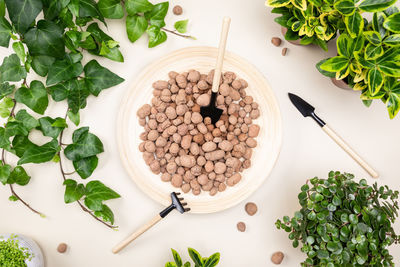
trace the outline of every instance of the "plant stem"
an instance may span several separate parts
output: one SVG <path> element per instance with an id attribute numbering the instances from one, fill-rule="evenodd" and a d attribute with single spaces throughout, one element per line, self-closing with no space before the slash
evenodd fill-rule
<path id="1" fill-rule="evenodd" d="M 86 208 L 83 203 L 79 200 L 76 201 L 83 211 L 88 213 L 89 214 L 95 219 L 108 227 L 112 229 L 119 228 L 116 226 L 114 226 L 102 220 L 94 214 L 94 212 Z M 60 157 L 59 164 L 61 174 L 64 181 L 68 179 L 67 178 L 66 176 L 75 173 L 66 173 L 64 170 L 62 162 L 61 153 L 62 152 L 58 152 L 58 156 Z M 61 147 L 64 130 L 62 130 L 59 137 L 59 143 Z"/>
<path id="2" fill-rule="evenodd" d="M 164 28 L 160 28 L 165 31 L 176 35 L 187 39 L 195 39 L 193 36 L 181 34 L 175 31 L 167 29 L 163 27 Z"/>
<path id="3" fill-rule="evenodd" d="M 14 196 L 22 203 L 33 212 L 41 216 L 41 217 L 45 217 L 46 216 L 42 213 L 33 208 L 26 202 L 15 192 L 12 184 L 9 184 L 10 189 L 13 196 Z"/>

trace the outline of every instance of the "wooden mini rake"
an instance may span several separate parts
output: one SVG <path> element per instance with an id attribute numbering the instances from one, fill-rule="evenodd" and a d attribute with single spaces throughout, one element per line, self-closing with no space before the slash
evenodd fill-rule
<path id="1" fill-rule="evenodd" d="M 172 192 L 171 195 L 171 201 L 172 201 L 171 205 L 166 208 L 158 214 L 151 220 L 136 231 L 116 246 L 113 248 L 112 252 L 115 254 L 119 252 L 136 239 L 141 235 L 152 227 L 162 219 L 166 217 L 171 211 L 175 209 L 177 210 L 182 214 L 191 210 L 187 206 L 186 209 L 187 203 L 181 201 L 185 200 L 181 197 L 177 197 L 182 193 L 178 193 Z"/>

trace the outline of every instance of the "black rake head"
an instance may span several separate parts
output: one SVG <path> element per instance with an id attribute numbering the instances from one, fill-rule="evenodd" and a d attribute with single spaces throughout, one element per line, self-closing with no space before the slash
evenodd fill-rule
<path id="1" fill-rule="evenodd" d="M 168 215 L 171 211 L 175 209 L 179 211 L 182 215 L 185 211 L 186 212 L 190 211 L 190 208 L 186 207 L 187 205 L 187 203 L 185 202 L 181 202 L 185 199 L 181 197 L 177 197 L 182 193 L 178 193 L 172 192 L 171 195 L 171 201 L 172 201 L 171 205 L 166 208 L 162 211 L 160 212 L 160 216 L 163 218 Z"/>
<path id="2" fill-rule="evenodd" d="M 203 118 L 203 120 L 207 117 L 211 118 L 211 119 L 212 124 L 215 124 L 220 118 L 223 112 L 223 110 L 216 107 L 216 101 L 217 93 L 212 92 L 209 105 L 206 106 L 202 106 L 200 109 L 200 113 Z"/>

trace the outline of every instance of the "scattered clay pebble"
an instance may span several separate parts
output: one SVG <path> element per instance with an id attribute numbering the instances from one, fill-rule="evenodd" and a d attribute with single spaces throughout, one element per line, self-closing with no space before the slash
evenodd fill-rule
<path id="1" fill-rule="evenodd" d="M 175 15 L 181 15 L 183 12 L 183 10 L 181 6 L 180 5 L 176 5 L 175 7 L 174 5 L 173 12 Z"/>
<path id="2" fill-rule="evenodd" d="M 253 216 L 255 213 L 256 215 L 256 213 L 258 209 L 256 204 L 252 202 L 250 202 L 246 204 L 245 207 L 246 212 L 251 216 Z"/>
<path id="3" fill-rule="evenodd" d="M 243 232 L 246 230 L 246 224 L 243 222 L 239 222 L 238 221 L 237 226 L 238 231 Z"/>
<path id="4" fill-rule="evenodd" d="M 287 48 L 286 47 L 282 49 L 282 56 L 285 56 L 287 52 Z"/>
<path id="5" fill-rule="evenodd" d="M 67 249 L 68 245 L 67 247 L 67 244 L 63 243 L 60 243 L 57 248 L 57 251 L 60 253 L 65 253 Z"/>
<path id="6" fill-rule="evenodd" d="M 271 39 L 271 43 L 275 46 L 277 46 L 277 47 L 281 45 L 282 40 L 278 37 L 274 37 Z"/>
<path id="7" fill-rule="evenodd" d="M 271 257 L 271 261 L 275 264 L 277 265 L 281 264 L 282 261 L 284 257 L 284 254 L 282 252 L 278 251 L 278 252 L 273 253 Z"/>

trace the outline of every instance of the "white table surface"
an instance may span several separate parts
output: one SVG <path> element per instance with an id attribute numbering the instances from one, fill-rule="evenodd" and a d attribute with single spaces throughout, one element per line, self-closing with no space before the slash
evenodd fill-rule
<path id="1" fill-rule="evenodd" d="M 148 49 L 145 36 L 134 44 L 130 43 L 125 34 L 125 24 L 121 21 L 109 21 L 109 33 L 120 42 L 125 59 L 123 64 L 99 58 L 99 62 L 126 79 L 123 84 L 103 92 L 97 99 L 90 97 L 87 108 L 81 112 L 83 126 L 88 126 L 104 142 L 106 153 L 100 154 L 100 164 L 93 177 L 102 181 L 121 194 L 123 198 L 107 202 L 114 212 L 120 231 L 112 231 L 90 217 L 75 204 L 66 205 L 63 201 L 64 189 L 58 167 L 55 163 L 26 166 L 32 177 L 30 184 L 24 187 L 16 186 L 16 191 L 33 206 L 48 216 L 44 219 L 32 213 L 21 204 L 8 202 L 9 188 L 0 185 L 0 233 L 20 233 L 31 237 L 37 241 L 44 251 L 48 267 L 92 267 L 124 266 L 161 267 L 171 258 L 170 248 L 175 248 L 187 259 L 186 247 L 193 247 L 206 256 L 218 250 L 221 254 L 220 267 L 254 267 L 271 266 L 270 257 L 272 253 L 279 250 L 286 254 L 281 266 L 298 266 L 304 257 L 299 249 L 292 248 L 286 232 L 275 230 L 274 221 L 284 215 L 292 215 L 299 207 L 297 197 L 300 187 L 307 178 L 316 176 L 325 177 L 330 170 L 340 170 L 354 173 L 359 178 L 366 178 L 370 183 L 374 181 L 309 119 L 304 119 L 289 102 L 287 91 L 297 93 L 316 106 L 318 114 L 330 124 L 357 151 L 380 172 L 381 176 L 378 181 L 398 189 L 400 115 L 391 122 L 382 103 L 378 100 L 369 108 L 364 107 L 357 92 L 341 90 L 332 85 L 330 81 L 315 69 L 317 61 L 336 54 L 334 42 L 330 44 L 330 51 L 326 53 L 316 47 L 294 46 L 286 42 L 280 47 L 274 47 L 270 41 L 273 36 L 281 37 L 280 29 L 262 0 L 172 0 L 170 5 L 181 4 L 185 12 L 179 17 L 169 14 L 166 22 L 170 28 L 177 19 L 190 18 L 189 32 L 197 37 L 197 41 L 186 40 L 170 35 L 167 42 L 156 48 Z M 248 200 L 258 203 L 259 212 L 251 218 L 243 211 L 246 201 L 233 208 L 216 214 L 196 215 L 173 213 L 163 222 L 143 236 L 119 255 L 113 255 L 110 248 L 159 211 L 162 207 L 140 191 L 130 179 L 121 164 L 116 143 L 116 118 L 121 100 L 135 76 L 148 64 L 167 53 L 183 47 L 203 45 L 217 46 L 221 22 L 224 15 L 233 17 L 227 49 L 240 55 L 254 64 L 265 76 L 274 90 L 281 107 L 284 133 L 282 150 L 275 168 L 265 183 Z M 68 253 L 60 254 L 55 250 L 60 242 L 68 243 Z M 61 116 L 64 109 L 50 105 L 48 114 Z M 235 225 L 239 221 L 244 221 L 248 227 L 245 233 L 238 232 Z M 391 248 L 396 263 L 400 264 L 400 246 Z M 0 59 L 8 55 L 11 51 L 1 48 Z M 281 56 L 282 47 L 288 47 L 288 52 L 285 57 Z M 400 230 L 397 223 L 395 229 Z"/>

